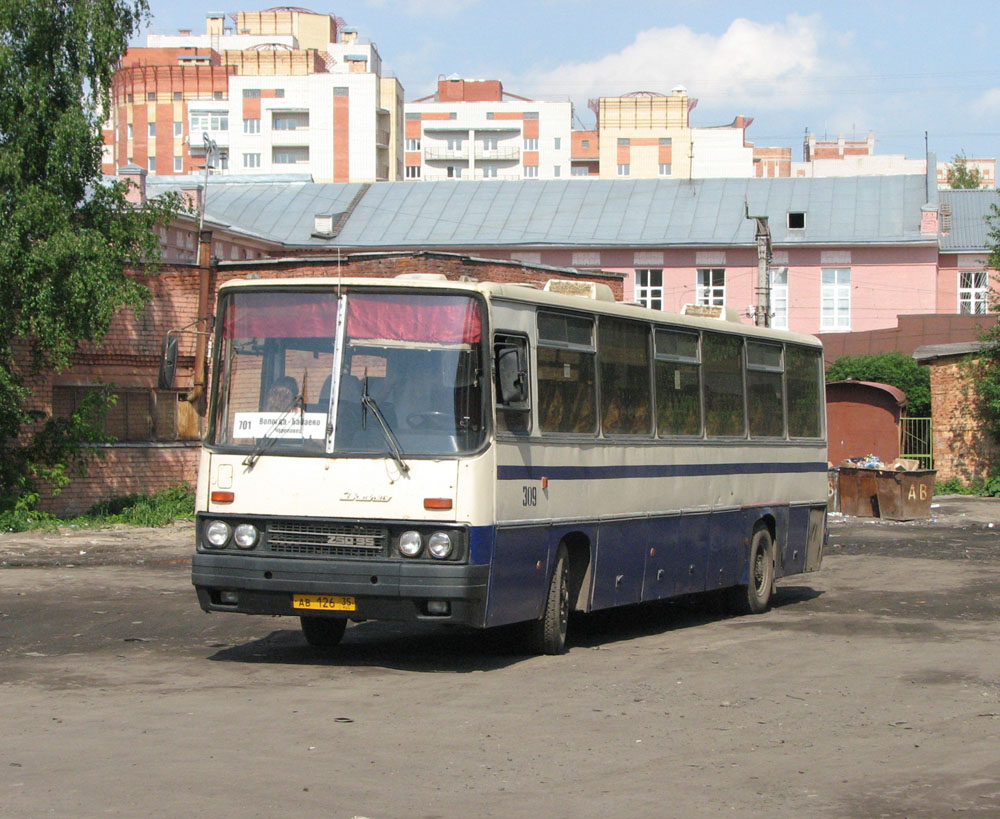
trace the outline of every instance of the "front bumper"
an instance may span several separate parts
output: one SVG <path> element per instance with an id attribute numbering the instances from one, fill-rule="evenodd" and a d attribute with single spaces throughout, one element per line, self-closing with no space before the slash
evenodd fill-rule
<path id="1" fill-rule="evenodd" d="M 292 607 L 292 594 L 337 595 L 355 597 L 357 608 L 352 612 L 326 612 L 317 615 L 347 617 L 358 620 L 369 619 L 446 622 L 478 627 L 484 627 L 489 573 L 489 565 L 439 564 L 423 561 L 372 561 L 262 557 L 243 554 L 197 552 L 192 560 L 192 582 L 196 588 L 200 605 L 205 611 L 223 611 L 257 614 L 298 616 L 305 612 Z M 449 603 L 447 614 L 428 614 L 426 601 L 445 601 Z M 235 592 L 236 602 L 222 603 L 220 593 Z"/>

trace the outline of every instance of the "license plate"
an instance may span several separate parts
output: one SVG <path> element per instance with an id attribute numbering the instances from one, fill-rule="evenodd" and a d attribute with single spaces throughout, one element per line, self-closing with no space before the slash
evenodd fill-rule
<path id="1" fill-rule="evenodd" d="M 293 594 L 293 608 L 298 609 L 320 611 L 356 611 L 356 601 L 354 597 L 350 596 L 319 595 Z"/>

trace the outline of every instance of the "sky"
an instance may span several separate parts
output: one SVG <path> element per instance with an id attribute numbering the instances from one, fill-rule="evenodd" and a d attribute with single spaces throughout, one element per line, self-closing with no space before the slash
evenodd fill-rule
<path id="1" fill-rule="evenodd" d="M 505 91 L 538 99 L 570 99 L 574 104 L 575 128 L 594 127 L 588 99 L 640 91 L 667 93 L 681 84 L 698 103 L 690 115 L 692 128 L 730 124 L 738 114 L 754 118 L 746 138 L 759 147 L 789 147 L 798 161 L 806 131 L 821 139 L 862 139 L 874 132 L 876 153 L 923 157 L 927 146 L 943 162 L 961 154 L 969 158 L 1000 158 L 1000 4 L 993 0 L 835 2 L 696 0 L 610 2 L 599 0 L 334 0 L 332 6 L 306 6 L 316 12 L 332 14 L 358 29 L 360 39 L 374 42 L 383 60 L 383 72 L 399 78 L 407 101 L 433 93 L 439 76 L 502 80 Z M 153 20 L 133 44 L 145 45 L 145 33 L 175 33 L 180 27 L 203 33 L 206 11 L 262 10 L 267 4 L 206 5 L 196 0 L 149 0 Z"/>

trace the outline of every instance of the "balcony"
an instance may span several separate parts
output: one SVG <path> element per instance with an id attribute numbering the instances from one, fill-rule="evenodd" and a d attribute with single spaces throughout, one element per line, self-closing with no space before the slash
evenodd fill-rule
<path id="1" fill-rule="evenodd" d="M 520 148 L 517 146 L 502 146 L 495 148 L 487 148 L 477 145 L 475 152 L 475 161 L 520 161 Z"/>
<path id="2" fill-rule="evenodd" d="M 469 157 L 469 152 L 467 147 L 459 148 L 435 147 L 425 147 L 423 153 L 425 161 L 444 160 L 455 160 L 468 161 Z"/>

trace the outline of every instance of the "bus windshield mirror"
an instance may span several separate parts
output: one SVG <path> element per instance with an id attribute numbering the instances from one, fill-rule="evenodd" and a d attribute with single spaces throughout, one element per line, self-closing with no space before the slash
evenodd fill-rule
<path id="1" fill-rule="evenodd" d="M 524 372 L 519 365 L 519 349 L 515 346 L 507 346 L 499 349 L 497 353 L 497 365 L 499 376 L 501 404 L 506 405 L 523 402 L 526 398 L 524 386 Z"/>
<path id="2" fill-rule="evenodd" d="M 363 387 L 361 399 L 362 409 L 362 429 L 366 428 L 368 410 L 372 412 L 385 439 L 391 456 L 403 475 L 409 472 L 409 468 L 402 457 L 402 451 L 397 439 L 385 417 L 374 398 L 370 396 L 368 389 L 368 378 L 367 373 L 362 380 Z"/>

